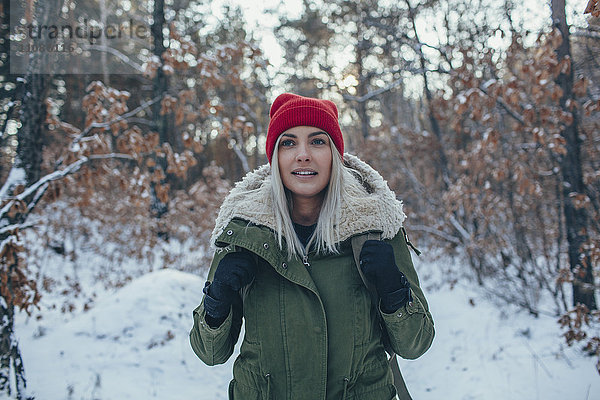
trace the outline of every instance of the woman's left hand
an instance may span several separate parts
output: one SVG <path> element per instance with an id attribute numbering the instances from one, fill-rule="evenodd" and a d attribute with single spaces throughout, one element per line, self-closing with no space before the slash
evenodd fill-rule
<path id="1" fill-rule="evenodd" d="M 378 294 L 381 300 L 381 308 L 383 312 L 388 313 L 394 312 L 413 299 L 410 290 L 410 284 L 406 277 L 398 268 L 395 262 L 393 247 L 388 243 L 378 240 L 367 240 L 363 246 L 359 257 L 362 270 L 367 279 L 375 285 Z"/>

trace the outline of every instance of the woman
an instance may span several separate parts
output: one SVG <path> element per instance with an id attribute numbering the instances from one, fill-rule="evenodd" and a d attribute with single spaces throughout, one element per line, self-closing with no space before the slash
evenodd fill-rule
<path id="1" fill-rule="evenodd" d="M 189 336 L 193 350 L 208 366 L 223 363 L 232 355 L 244 317 L 245 331 L 239 357 L 235 361 L 229 391 L 229 399 L 278 399 L 308 400 L 353 399 L 388 400 L 395 397 L 395 390 L 383 343 L 384 336 L 394 352 L 405 358 L 416 359 L 430 347 L 434 334 L 433 322 L 407 250 L 402 224 L 405 217 L 401 204 L 378 173 L 357 158 L 343 152 L 344 145 L 336 107 L 332 102 L 284 93 L 272 103 L 266 146 L 269 163 L 249 174 L 235 186 L 222 205 L 211 240 L 216 247 L 201 305 L 194 312 L 194 325 Z M 351 239 L 367 232 L 381 232 L 381 240 L 367 240 L 360 250 L 360 272 L 356 266 Z M 378 304 L 373 303 L 359 272 L 377 289 Z"/>

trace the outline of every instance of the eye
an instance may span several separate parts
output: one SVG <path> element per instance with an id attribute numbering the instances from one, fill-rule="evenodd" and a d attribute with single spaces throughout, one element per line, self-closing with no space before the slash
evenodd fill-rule
<path id="1" fill-rule="evenodd" d="M 280 141 L 280 146 L 285 147 L 289 147 L 294 145 L 296 143 L 291 139 L 284 139 Z"/>
<path id="2" fill-rule="evenodd" d="M 322 138 L 317 138 L 313 139 L 312 143 L 316 145 L 323 145 L 327 144 L 326 140 Z"/>

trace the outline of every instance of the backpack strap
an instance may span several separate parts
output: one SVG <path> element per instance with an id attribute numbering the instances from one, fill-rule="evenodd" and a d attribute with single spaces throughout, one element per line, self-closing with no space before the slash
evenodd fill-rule
<path id="1" fill-rule="evenodd" d="M 375 286 L 365 278 L 360 265 L 360 253 L 364 244 L 368 240 L 381 240 L 381 232 L 371 232 L 363 234 L 357 235 L 351 238 L 351 243 L 356 267 L 361 278 L 364 284 L 367 288 L 371 296 L 372 301 L 378 311 L 379 298 Z M 401 373 L 397 360 L 397 356 L 391 348 L 385 327 L 381 315 L 377 311 L 382 332 L 384 335 L 384 347 L 387 353 L 390 354 L 389 363 L 393 376 L 393 382 L 396 389 L 397 395 L 400 400 L 412 400 Z M 406 243 L 410 243 L 403 227 L 402 229 Z"/>
<path id="2" fill-rule="evenodd" d="M 407 387 L 400 370 L 397 360 L 397 355 L 393 354 L 389 361 L 393 376 L 393 382 L 396 389 L 398 400 L 412 400 L 412 397 L 408 391 Z"/>

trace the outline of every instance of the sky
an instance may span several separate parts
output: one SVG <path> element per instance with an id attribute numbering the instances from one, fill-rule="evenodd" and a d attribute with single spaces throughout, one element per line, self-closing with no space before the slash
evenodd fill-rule
<path id="1" fill-rule="evenodd" d="M 267 12 L 266 10 L 277 9 L 289 16 L 295 17 L 299 17 L 302 11 L 302 4 L 301 0 L 290 0 L 283 3 L 279 0 L 249 1 L 236 0 L 218 0 L 210 2 L 211 9 L 216 16 L 220 15 L 222 6 L 226 4 L 230 4 L 239 6 L 243 12 L 247 20 L 248 30 L 254 32 L 273 67 L 278 68 L 283 62 L 283 50 L 279 45 L 273 33 L 273 28 L 277 25 L 278 21 L 277 16 Z"/>
<path id="2" fill-rule="evenodd" d="M 221 14 L 222 5 L 228 4 L 240 7 L 247 21 L 247 27 L 258 41 L 270 65 L 269 69 L 273 72 L 284 64 L 284 53 L 273 33 L 273 29 L 278 23 L 277 15 L 268 12 L 268 10 L 276 10 L 280 13 L 292 18 L 300 16 L 303 8 L 302 0 L 291 0 L 287 1 L 273 0 L 258 1 L 230 0 L 217 0 L 209 3 L 211 10 L 216 22 Z M 516 25 L 536 33 L 548 26 L 550 15 L 550 0 L 539 1 L 525 0 L 521 1 L 515 0 L 516 4 L 520 3 L 512 17 Z M 442 25 L 443 9 L 437 14 L 424 15 L 417 27 L 418 33 L 421 41 L 434 46 L 438 44 L 438 33 L 435 28 L 439 29 Z M 567 0 L 567 13 L 570 23 L 576 26 L 586 26 L 585 18 L 583 14 L 588 0 Z M 422 88 L 419 80 L 408 80 L 405 89 L 407 95 L 421 96 Z M 510 43 L 509 36 L 502 38 L 499 33 L 489 39 L 487 45 L 498 48 L 507 47 Z M 350 60 L 350 56 L 346 56 L 342 53 L 334 57 L 338 63 L 332 71 L 342 71 Z M 503 6 L 506 0 L 489 0 L 502 12 Z M 346 76 L 339 79 L 340 87 L 344 87 L 343 80 L 356 81 L 356 77 Z M 424 48 L 424 52 L 430 51 L 429 57 L 437 57 L 437 53 L 433 50 Z M 536 35 L 530 35 L 528 45 L 534 45 Z M 284 82 L 272 82 L 275 86 L 284 85 Z M 386 82 L 381 81 L 380 86 L 385 86 Z M 412 0 L 412 4 L 417 4 L 417 0 Z"/>
<path id="3" fill-rule="evenodd" d="M 251 1 L 238 0 L 219 0 L 211 2 L 211 7 L 216 16 L 220 13 L 220 9 L 223 4 L 239 5 L 248 21 L 248 28 L 256 33 L 271 63 L 276 67 L 283 63 L 283 52 L 279 46 L 272 32 L 272 28 L 277 25 L 277 17 L 265 11 L 272 9 L 276 9 L 288 16 L 299 16 L 302 11 L 302 0 L 296 0 L 283 1 L 277 0 Z M 513 17 L 517 24 L 522 23 L 523 27 L 532 31 L 537 31 L 539 27 L 545 25 L 550 17 L 550 0 L 541 1 L 524 0 Z M 588 0 L 567 0 L 567 12 L 570 23 L 576 26 L 585 26 L 585 18 L 583 14 Z M 425 21 L 417 27 L 419 34 L 423 41 L 432 44 L 436 42 L 436 35 L 432 28 L 435 22 Z M 491 44 L 501 45 L 500 41 L 492 39 Z M 497 0 L 497 4 L 503 4 L 505 0 Z M 434 16 L 434 20 L 440 16 Z M 413 0 L 414 4 L 418 3 Z"/>

